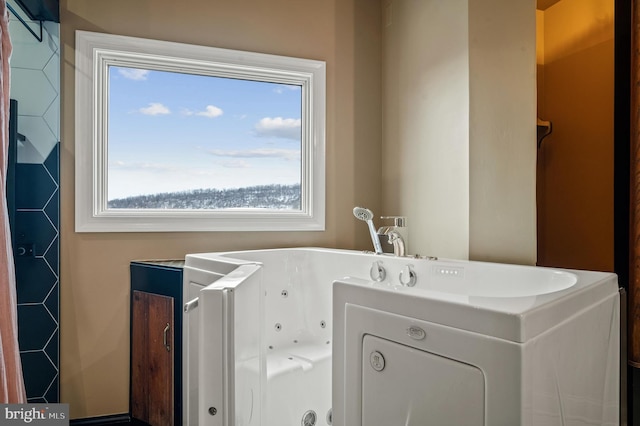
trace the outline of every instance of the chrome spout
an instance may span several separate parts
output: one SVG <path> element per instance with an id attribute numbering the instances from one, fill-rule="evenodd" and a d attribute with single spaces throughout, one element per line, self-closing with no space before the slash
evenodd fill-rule
<path id="1" fill-rule="evenodd" d="M 408 237 L 407 232 L 407 221 L 405 217 L 401 216 L 382 216 L 381 219 L 393 219 L 393 226 L 383 226 L 378 229 L 377 233 L 380 239 L 387 237 L 388 243 L 393 245 L 393 254 L 396 256 L 407 256 L 407 241 Z"/>
<path id="2" fill-rule="evenodd" d="M 388 238 L 388 242 L 393 245 L 393 251 L 395 256 L 401 256 L 401 257 L 406 255 L 406 249 L 405 242 L 401 234 L 394 230 L 387 233 Z"/>

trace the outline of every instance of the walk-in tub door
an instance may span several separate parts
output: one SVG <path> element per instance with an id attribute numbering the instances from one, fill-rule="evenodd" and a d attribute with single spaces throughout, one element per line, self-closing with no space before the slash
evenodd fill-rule
<path id="1" fill-rule="evenodd" d="M 200 290 L 198 306 L 199 314 L 199 330 L 198 363 L 199 371 L 198 426 L 248 426 L 259 425 L 261 412 L 261 377 L 264 370 L 261 354 L 261 334 L 260 319 L 262 310 L 261 295 L 261 269 L 259 265 L 250 264 L 241 266 L 214 283 Z"/>
<path id="2" fill-rule="evenodd" d="M 365 335 L 363 341 L 362 364 L 362 426 L 386 426 L 393 425 L 424 426 L 431 425 L 436 426 L 449 425 L 484 426 L 484 376 L 478 368 L 417 349 L 371 335 Z"/>

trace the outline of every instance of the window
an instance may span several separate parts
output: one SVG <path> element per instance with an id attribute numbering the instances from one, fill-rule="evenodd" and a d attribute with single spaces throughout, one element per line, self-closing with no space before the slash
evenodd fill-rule
<path id="1" fill-rule="evenodd" d="M 324 230 L 324 137 L 325 115 L 325 63 L 318 61 L 78 31 L 76 38 L 76 232 Z"/>

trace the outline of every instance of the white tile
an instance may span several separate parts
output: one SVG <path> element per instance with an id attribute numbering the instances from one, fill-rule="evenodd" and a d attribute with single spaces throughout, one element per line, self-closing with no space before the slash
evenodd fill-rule
<path id="1" fill-rule="evenodd" d="M 47 110 L 43 116 L 44 119 L 47 124 L 56 138 L 56 139 L 60 139 L 59 133 L 60 121 L 60 104 L 59 97 L 56 97 Z"/>
<path id="2" fill-rule="evenodd" d="M 54 51 L 59 53 L 60 49 L 59 32 L 60 25 L 61 24 L 49 21 L 47 21 L 43 23 L 44 25 L 44 30 L 46 33 L 46 37 L 51 49 Z"/>
<path id="3" fill-rule="evenodd" d="M 22 23 L 16 20 L 10 20 L 10 34 L 13 47 L 10 63 L 12 67 L 42 70 L 52 56 L 58 49 L 53 38 L 47 35 L 41 43 L 24 27 Z M 39 24 L 34 24 L 29 26 L 39 35 Z"/>
<path id="4" fill-rule="evenodd" d="M 11 97 L 18 100 L 19 118 L 18 122 L 19 132 L 25 135 L 27 140 L 18 144 L 18 161 L 22 163 L 43 163 L 59 139 L 60 118 L 59 91 L 60 72 L 59 23 L 44 22 L 43 41 L 39 42 L 11 12 L 10 15 L 10 32 L 13 48 L 11 59 L 12 74 L 11 83 Z M 7 1 L 25 20 L 27 16 L 13 0 Z M 39 23 L 27 20 L 29 26 L 37 35 L 40 31 Z"/>
<path id="5" fill-rule="evenodd" d="M 36 148 L 28 141 L 18 142 L 17 153 L 17 162 L 20 163 L 41 164 L 46 160 Z"/>
<path id="6" fill-rule="evenodd" d="M 43 70 L 44 73 L 53 87 L 59 94 L 60 80 L 60 59 L 59 52 L 55 52 L 45 66 Z"/>
<path id="7" fill-rule="evenodd" d="M 43 71 L 39 71 L 26 69 L 12 69 L 11 76 L 11 98 L 18 100 L 18 110 L 20 115 L 42 116 L 57 96 L 56 92 L 45 75 Z"/>
<path id="8" fill-rule="evenodd" d="M 19 114 L 18 119 L 18 132 L 24 135 L 27 139 L 24 144 L 26 149 L 22 149 L 30 154 L 30 158 L 42 158 L 39 162 L 43 162 L 57 143 L 57 139 L 47 124 L 42 117 L 38 117 L 24 116 Z M 19 149 L 18 156 L 18 162 L 35 162 L 33 161 L 22 161 Z M 28 145 L 30 145 L 36 150 L 38 154 L 33 153 Z"/>

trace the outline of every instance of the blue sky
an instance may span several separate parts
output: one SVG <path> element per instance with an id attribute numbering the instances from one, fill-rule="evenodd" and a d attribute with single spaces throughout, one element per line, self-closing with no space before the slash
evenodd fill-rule
<path id="1" fill-rule="evenodd" d="M 301 87 L 262 82 L 110 66 L 109 70 L 108 199 L 137 195 L 205 188 L 232 188 L 276 183 L 281 184 L 300 183 L 301 169 Z"/>

